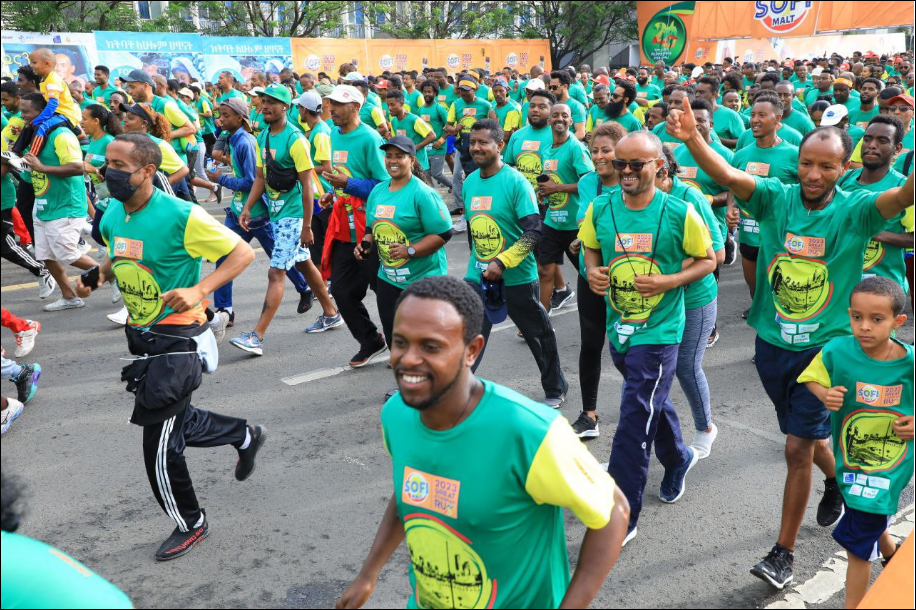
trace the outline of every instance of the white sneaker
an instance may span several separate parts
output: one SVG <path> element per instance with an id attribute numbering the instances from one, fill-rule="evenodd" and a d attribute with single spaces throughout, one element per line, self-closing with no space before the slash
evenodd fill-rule
<path id="1" fill-rule="evenodd" d="M 122 300 L 122 296 L 116 281 L 110 281 L 109 284 L 111 291 L 110 299 L 112 304 L 116 304 Z"/>
<path id="2" fill-rule="evenodd" d="M 461 233 L 467 231 L 467 222 L 463 216 L 453 223 L 452 229 L 454 233 Z"/>
<path id="3" fill-rule="evenodd" d="M 23 411 L 24 404 L 16 399 L 8 398 L 7 400 L 8 404 L 7 408 L 2 411 L 2 434 L 5 434 L 8 430 L 13 421 L 19 417 Z"/>
<path id="4" fill-rule="evenodd" d="M 18 359 L 27 355 L 33 350 L 35 343 L 35 339 L 40 330 L 40 323 L 30 320 L 26 320 L 30 327 L 26 330 L 15 333 L 17 347 L 15 351 L 15 357 Z"/>
<path id="5" fill-rule="evenodd" d="M 223 343 L 226 337 L 226 330 L 230 321 L 230 314 L 225 311 L 216 311 L 213 320 L 209 322 L 209 326 L 213 333 L 218 344 Z"/>
<path id="6" fill-rule="evenodd" d="M 698 459 L 704 459 L 710 455 L 712 445 L 716 438 L 718 433 L 717 427 L 713 424 L 711 427 L 712 431 L 708 433 L 704 431 L 696 431 L 692 442 L 690 445 L 696 452 L 698 456 Z"/>
<path id="7" fill-rule="evenodd" d="M 72 299 L 61 298 L 54 302 L 44 306 L 43 309 L 47 312 L 55 312 L 70 309 L 82 308 L 86 305 L 81 298 L 76 297 Z"/>
<path id="8" fill-rule="evenodd" d="M 128 320 L 128 311 L 126 307 L 122 307 L 119 311 L 107 315 L 106 318 L 113 323 L 117 325 L 122 326 L 126 325 Z"/>
<path id="9" fill-rule="evenodd" d="M 629 533 L 627 533 L 622 543 L 621 548 L 625 547 L 628 543 L 636 537 L 638 532 L 638 527 L 634 527 Z"/>
<path id="10" fill-rule="evenodd" d="M 40 299 L 46 299 L 53 293 L 57 286 L 56 282 L 49 272 L 40 276 L 38 281 L 40 291 L 39 293 Z"/>
<path id="11" fill-rule="evenodd" d="M 91 251 L 92 247 L 89 243 L 84 240 L 81 240 L 78 245 L 79 251 L 80 249 L 81 254 L 86 255 Z"/>

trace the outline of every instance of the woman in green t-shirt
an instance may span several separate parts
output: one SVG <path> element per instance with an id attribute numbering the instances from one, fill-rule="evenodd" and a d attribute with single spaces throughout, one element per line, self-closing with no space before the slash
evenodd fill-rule
<path id="1" fill-rule="evenodd" d="M 84 159 L 84 173 L 87 182 L 90 186 L 90 199 L 94 205 L 90 207 L 90 216 L 95 220 L 96 210 L 104 211 L 107 206 L 107 197 L 97 197 L 96 188 L 105 180 L 99 169 L 105 164 L 105 150 L 114 137 L 122 133 L 123 129 L 117 116 L 100 104 L 91 104 L 82 110 L 82 119 L 79 123 L 89 139 L 89 144 Z"/>

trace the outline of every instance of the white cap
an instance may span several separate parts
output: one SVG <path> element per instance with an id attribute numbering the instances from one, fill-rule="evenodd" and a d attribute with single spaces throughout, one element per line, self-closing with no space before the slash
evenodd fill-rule
<path id="1" fill-rule="evenodd" d="M 247 93 L 249 96 L 254 97 L 258 96 L 264 92 L 264 87 L 257 86 L 250 89 Z"/>
<path id="2" fill-rule="evenodd" d="M 704 68 L 700 66 L 696 66 L 692 71 L 691 74 L 691 78 L 695 79 L 704 73 Z"/>
<path id="3" fill-rule="evenodd" d="M 531 91 L 542 90 L 546 88 L 544 82 L 539 78 L 531 78 L 527 83 L 524 90 Z"/>
<path id="4" fill-rule="evenodd" d="M 361 92 L 355 87 L 348 85 L 337 85 L 334 89 L 326 98 L 326 99 L 340 103 L 358 103 L 361 108 L 365 100 Z"/>
<path id="5" fill-rule="evenodd" d="M 811 74 L 813 76 L 818 76 L 823 72 L 823 68 L 820 66 L 816 66 L 816 67 L 812 69 Z"/>
<path id="6" fill-rule="evenodd" d="M 322 107 L 322 100 L 319 94 L 313 90 L 302 93 L 299 97 L 294 100 L 294 104 L 301 106 L 312 112 L 316 112 Z"/>
<path id="7" fill-rule="evenodd" d="M 194 96 L 193 92 L 189 89 L 189 88 L 185 87 L 178 91 L 179 96 L 184 96 L 189 98 L 193 98 Z"/>
<path id="8" fill-rule="evenodd" d="M 368 81 L 368 79 L 360 73 L 355 71 L 349 73 L 345 76 L 343 78 L 344 81 L 351 81 L 349 82 L 358 81 Z"/>
<path id="9" fill-rule="evenodd" d="M 848 116 L 848 111 L 845 105 L 835 104 L 828 107 L 824 112 L 821 119 L 821 126 L 834 126 L 840 123 L 842 119 Z"/>

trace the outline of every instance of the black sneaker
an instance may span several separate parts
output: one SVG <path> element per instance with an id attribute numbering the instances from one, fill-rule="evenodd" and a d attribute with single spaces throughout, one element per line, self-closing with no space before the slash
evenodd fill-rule
<path id="1" fill-rule="evenodd" d="M 229 312 L 224 308 L 218 308 L 214 311 L 218 312 L 222 312 L 221 311 L 228 313 L 229 317 L 229 323 L 227 324 L 227 328 L 230 328 L 234 326 L 234 311 Z"/>
<path id="2" fill-rule="evenodd" d="M 248 427 L 251 437 L 249 445 L 246 449 L 238 449 L 239 458 L 235 468 L 235 478 L 239 481 L 244 481 L 252 474 L 255 468 L 255 458 L 259 450 L 266 440 L 266 431 L 261 425 Z"/>
<path id="3" fill-rule="evenodd" d="M 301 314 L 305 313 L 311 309 L 314 301 L 314 294 L 310 289 L 305 292 L 300 293 L 300 297 L 299 302 L 297 308 L 297 313 Z"/>
<path id="4" fill-rule="evenodd" d="M 9 378 L 17 386 L 17 398 L 19 402 L 26 404 L 34 397 L 37 391 L 40 377 L 42 371 L 39 363 L 34 363 L 30 365 L 26 364 L 21 365 L 21 370 L 18 376 Z"/>
<path id="5" fill-rule="evenodd" d="M 901 543 L 896 543 L 896 547 L 895 552 L 888 557 L 882 557 L 881 562 L 882 568 L 886 568 L 890 562 L 900 549 L 901 547 Z"/>
<path id="6" fill-rule="evenodd" d="M 723 265 L 728 266 L 732 265 L 736 261 L 738 248 L 735 238 L 730 233 L 725 244 L 725 255 Z"/>
<path id="7" fill-rule="evenodd" d="M 595 438 L 599 436 L 598 415 L 594 420 L 583 411 L 578 418 L 572 425 L 574 433 L 580 438 Z"/>
<path id="8" fill-rule="evenodd" d="M 379 333 L 376 344 L 368 348 L 361 348 L 359 352 L 349 361 L 349 365 L 353 368 L 359 368 L 365 366 L 376 356 L 384 352 L 388 348 L 382 335 Z"/>
<path id="9" fill-rule="evenodd" d="M 794 554 L 784 547 L 777 544 L 764 559 L 749 570 L 751 574 L 769 583 L 780 590 L 793 581 L 793 572 Z"/>
<path id="10" fill-rule="evenodd" d="M 194 546 L 208 536 L 209 532 L 209 525 L 204 515 L 204 521 L 202 525 L 191 529 L 187 532 L 181 532 L 177 527 L 170 536 L 160 547 L 154 556 L 157 561 L 166 561 L 180 557 L 190 552 Z"/>
<path id="11" fill-rule="evenodd" d="M 749 316 L 750 308 L 743 310 L 741 317 L 746 320 Z"/>
<path id="12" fill-rule="evenodd" d="M 828 527 L 836 523 L 842 516 L 844 509 L 844 502 L 838 484 L 835 479 L 825 479 L 824 483 L 825 487 L 824 493 L 818 506 L 816 519 L 818 524 L 823 527 Z"/>
<path id="13" fill-rule="evenodd" d="M 575 295 L 567 283 L 564 289 L 560 290 L 554 290 L 550 298 L 550 311 L 558 310 L 569 303 Z"/>

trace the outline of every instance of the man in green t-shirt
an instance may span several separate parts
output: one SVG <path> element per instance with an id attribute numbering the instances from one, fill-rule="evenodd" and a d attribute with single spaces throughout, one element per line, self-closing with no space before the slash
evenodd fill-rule
<path id="1" fill-rule="evenodd" d="M 422 96 L 415 112 L 430 126 L 436 137 L 428 148 L 428 158 L 430 166 L 430 175 L 433 180 L 451 190 L 453 186 L 452 181 L 444 172 L 446 162 L 447 142 L 448 137 L 444 130 L 447 120 L 447 109 L 437 101 L 440 91 L 438 83 L 432 78 L 422 83 L 420 90 Z"/>
<path id="2" fill-rule="evenodd" d="M 717 103 L 719 93 L 720 81 L 717 77 L 704 76 L 697 81 L 696 89 L 696 98 L 708 101 L 712 109 L 710 118 L 716 133 L 719 137 L 722 145 L 729 149 L 735 149 L 738 139 L 745 130 L 743 122 L 738 114 L 734 111 Z"/>
<path id="3" fill-rule="evenodd" d="M 569 71 L 565 70 L 554 70 L 550 75 L 551 79 L 548 88 L 556 97 L 557 101 L 565 104 L 569 107 L 572 114 L 574 135 L 580 141 L 585 139 L 586 135 L 585 126 L 587 118 L 587 113 L 584 105 L 570 96 L 569 89 L 573 82 L 573 78 Z"/>
<path id="4" fill-rule="evenodd" d="M 669 113 L 668 131 L 683 141 L 705 171 L 720 185 L 731 190 L 747 212 L 757 219 L 760 227 L 760 257 L 768 263 L 757 266 L 757 289 L 748 320 L 758 333 L 755 362 L 762 384 L 775 405 L 780 428 L 787 437 L 785 455 L 788 468 L 780 533 L 772 552 L 752 569 L 752 574 L 781 589 L 793 579 L 794 545 L 806 511 L 814 463 L 826 476 L 824 496 L 818 509 L 818 523 L 825 527 L 837 522 L 844 504 L 835 479 L 834 460 L 826 441 L 830 434 L 829 420 L 819 400 L 796 380 L 826 342 L 847 332 L 846 311 L 849 295 L 860 277 L 860 269 L 868 241 L 890 220 L 914 204 L 913 176 L 901 187 L 879 193 L 847 193 L 835 187 L 853 151 L 849 134 L 832 127 L 822 127 L 808 133 L 799 150 L 799 185 L 785 185 L 775 178 L 759 178 L 731 167 L 713 151 L 697 133 L 693 112 L 687 109 Z"/>
<path id="5" fill-rule="evenodd" d="M 541 238 L 542 225 L 534 191 L 523 175 L 503 162 L 500 155 L 503 144 L 501 127 L 494 120 L 486 119 L 472 125 L 470 149 L 478 168 L 467 178 L 464 191 L 466 218 L 471 241 L 471 254 L 465 279 L 479 289 L 483 282 L 504 293 L 508 314 L 524 337 L 540 370 L 545 403 L 557 409 L 564 402 L 568 384 L 561 369 L 555 334 L 546 310 L 539 301 L 538 276 L 533 250 Z M 489 338 L 493 324 L 504 319 L 504 314 L 501 319 L 488 316 L 482 330 L 485 339 Z M 474 369 L 482 359 L 482 351 Z"/>
<path id="6" fill-rule="evenodd" d="M 436 135 L 430 126 L 421 118 L 412 112 L 408 112 L 403 93 L 399 90 L 393 89 L 386 94 L 389 111 L 389 123 L 392 136 L 405 136 L 415 143 L 415 158 L 422 172 L 421 177 L 427 184 L 431 183 L 429 176 L 429 165 L 427 147 L 436 139 Z"/>
<path id="7" fill-rule="evenodd" d="M 855 126 L 861 129 L 865 129 L 871 119 L 879 114 L 879 109 L 877 103 L 878 96 L 883 88 L 883 84 L 881 80 L 876 78 L 866 78 L 862 83 L 860 90 L 859 106 L 855 109 L 852 109 L 849 114 L 850 124 Z"/>
<path id="8" fill-rule="evenodd" d="M 649 73 L 648 69 L 643 67 L 638 69 L 637 81 L 635 87 L 637 92 L 635 101 L 641 106 L 649 106 L 651 102 L 654 102 L 661 99 L 661 88 L 654 84 L 649 82 Z"/>
<path id="9" fill-rule="evenodd" d="M 683 287 L 712 273 L 717 265 L 708 227 L 690 204 L 656 189 L 656 175 L 665 163 L 661 141 L 653 134 L 644 131 L 625 135 L 617 144 L 613 164 L 619 175 L 621 189 L 595 198 L 579 229 L 591 291 L 607 298 L 607 331 L 613 363 L 626 381 L 620 404 L 620 417 L 607 469 L 619 484 L 631 507 L 627 541 L 636 535 L 651 455 L 647 448 L 654 444 L 657 457 L 666 469 L 658 496 L 665 503 L 674 503 L 684 494 L 686 474 L 696 463 L 701 455 L 683 442 L 678 416 L 668 396 L 675 375 L 677 356 L 685 321 Z"/>
<path id="10" fill-rule="evenodd" d="M 85 302 L 72 290 L 66 271 L 67 265 L 89 271 L 97 266 L 96 261 L 79 250 L 80 230 L 85 224 L 87 205 L 86 192 L 83 177 L 83 158 L 78 139 L 65 124 L 49 131 L 45 144 L 37 156 L 27 152 L 22 158 L 30 167 L 30 171 L 21 174 L 22 179 L 32 184 L 35 196 L 34 215 L 34 242 L 35 259 L 42 262 L 61 290 L 61 298 L 43 307 L 44 311 L 53 312 L 83 307 Z M 48 104 L 42 93 L 34 92 L 22 96 L 20 106 L 22 119 L 28 128 Z"/>
<path id="11" fill-rule="evenodd" d="M 508 97 L 508 85 L 505 80 L 499 78 L 494 81 L 492 89 L 494 99 L 489 118 L 496 120 L 503 126 L 505 141 L 509 141 L 513 132 L 517 130 L 521 127 L 521 106 L 513 100 Z"/>
<path id="12" fill-rule="evenodd" d="M 109 83 L 110 75 L 110 71 L 108 67 L 103 65 L 99 65 L 94 67 L 94 80 L 97 85 L 91 94 L 94 101 L 108 108 L 110 107 L 110 98 L 111 94 L 120 90 Z"/>
<path id="13" fill-rule="evenodd" d="M 815 128 L 814 124 L 806 113 L 793 108 L 793 104 L 795 100 L 795 89 L 793 84 L 788 81 L 781 81 L 775 85 L 775 92 L 782 103 L 783 107 L 781 122 L 782 125 L 791 127 L 802 136 Z"/>
<path id="14" fill-rule="evenodd" d="M 478 84 L 474 78 L 468 75 L 462 75 L 457 82 L 456 89 L 459 95 L 448 109 L 447 123 L 444 129 L 447 134 L 456 138 L 455 145 L 458 152 L 458 158 L 453 170 L 453 193 L 455 198 L 456 208 L 455 212 L 460 214 L 464 209 L 463 185 L 464 179 L 477 168 L 469 151 L 469 142 L 471 127 L 476 121 L 488 118 L 491 106 L 489 102 L 476 96 Z M 466 228 L 460 218 L 456 223 L 455 231 L 462 231 Z"/>
<path id="15" fill-rule="evenodd" d="M 610 100 L 604 108 L 606 120 L 610 120 L 619 124 L 630 133 L 643 130 L 643 124 L 630 112 L 629 107 L 636 98 L 636 89 L 634 85 L 628 81 L 623 79 L 618 79 L 614 85 L 614 89 L 610 96 Z"/>
<path id="16" fill-rule="evenodd" d="M 394 490 L 363 568 L 337 602 L 339 608 L 359 608 L 368 601 L 384 565 L 403 540 L 410 556 L 409 576 L 412 592 L 406 603 L 408 608 L 469 607 L 494 608 L 587 608 L 619 555 L 629 513 L 626 499 L 558 413 L 494 382 L 478 379 L 470 367 L 484 349 L 484 339 L 479 332 L 485 312 L 472 288 L 451 277 L 429 277 L 409 286 L 395 316 L 391 363 L 400 392 L 384 406 L 381 417 L 383 444 L 391 457 Z M 563 508 L 569 508 L 587 527 L 574 576 L 570 577 Z"/>

